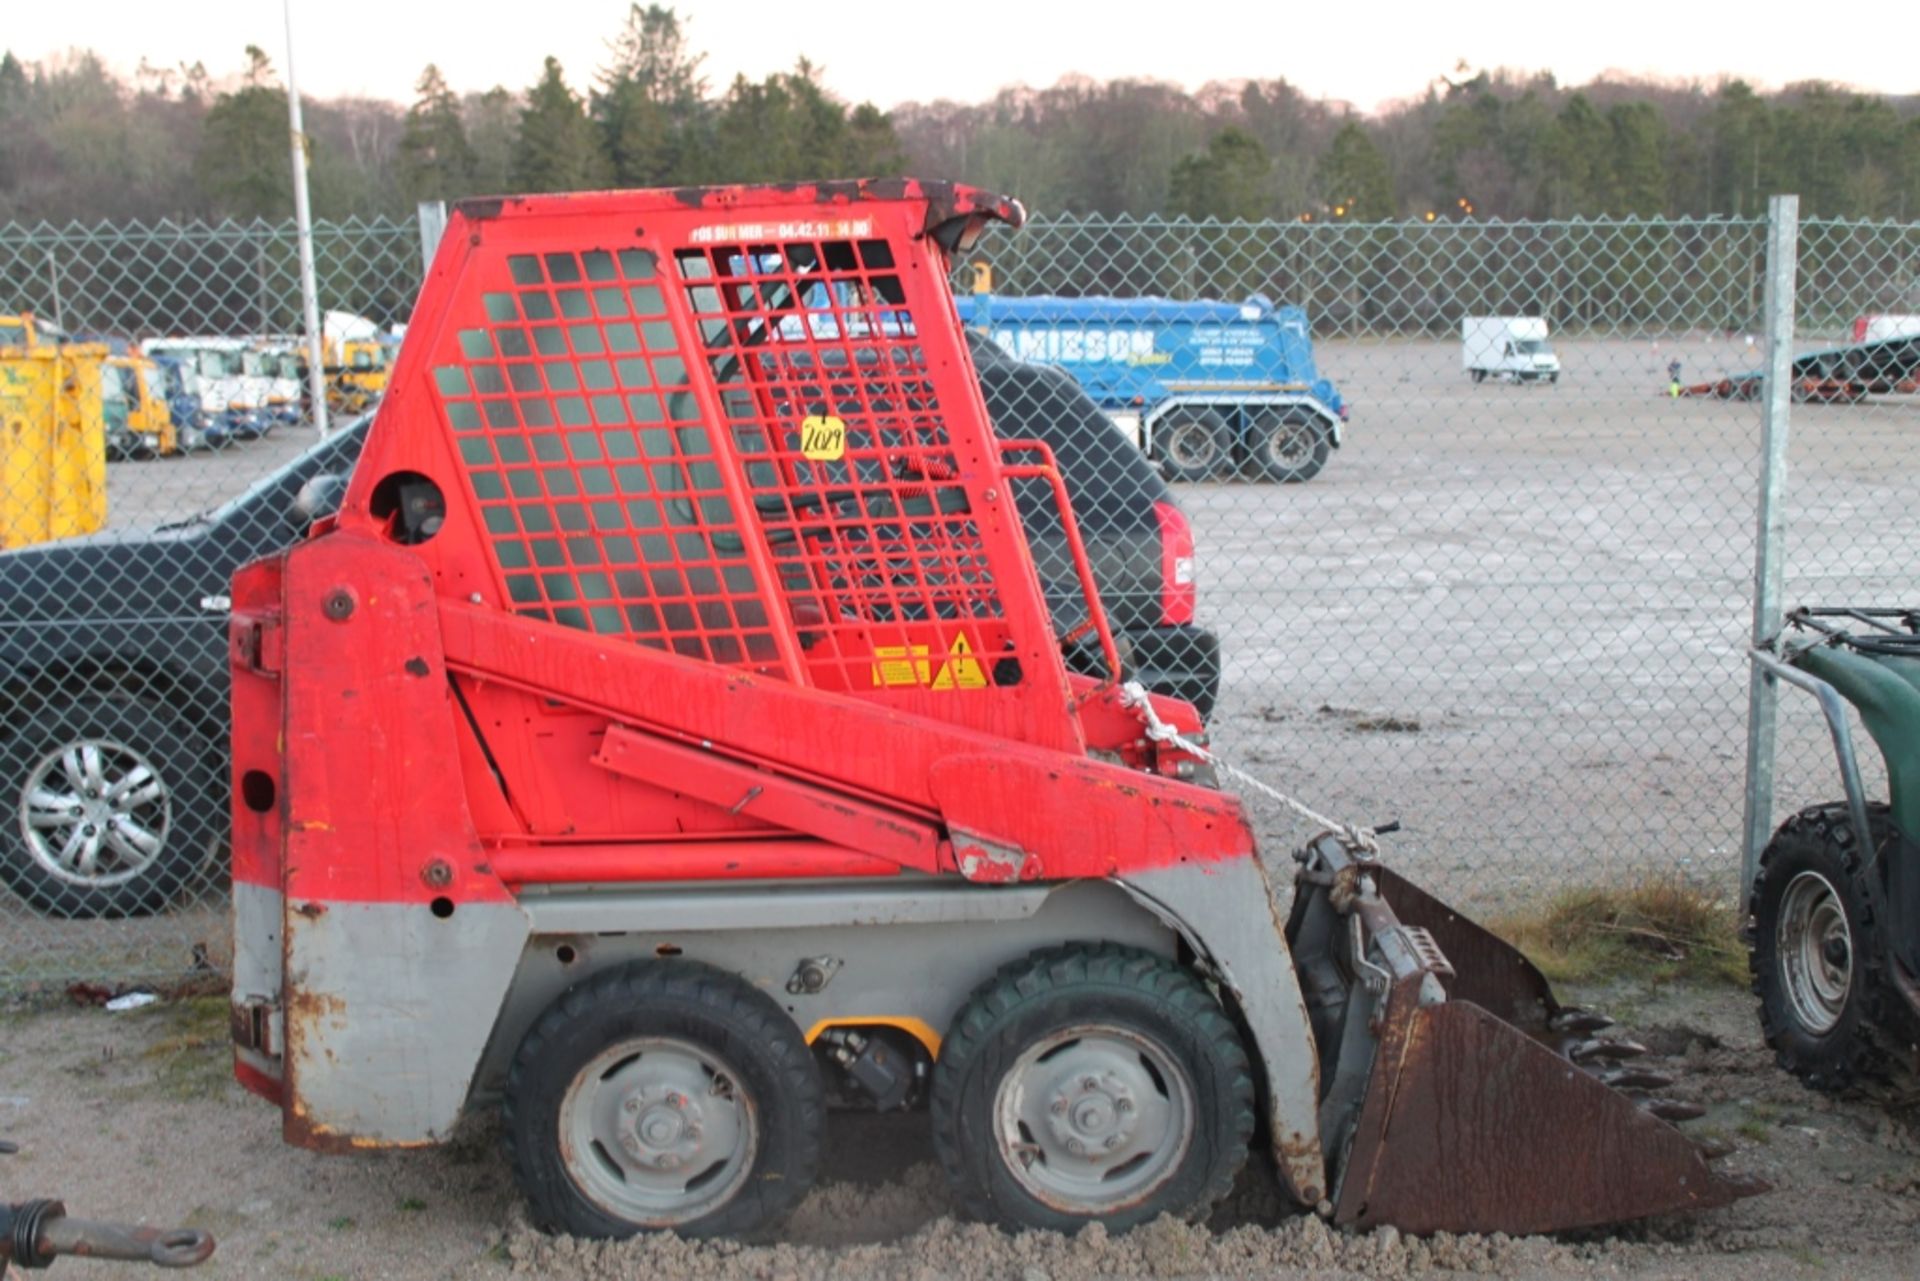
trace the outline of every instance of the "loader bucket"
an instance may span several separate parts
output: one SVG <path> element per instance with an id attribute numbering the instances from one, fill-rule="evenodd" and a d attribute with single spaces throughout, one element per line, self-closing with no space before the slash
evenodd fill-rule
<path id="1" fill-rule="evenodd" d="M 1669 1082 L 1621 1062 L 1642 1052 L 1639 1046 L 1595 1036 L 1607 1019 L 1557 1004 L 1544 977 L 1517 950 L 1392 872 L 1326 836 L 1306 850 L 1288 933 L 1322 1054 L 1322 1135 L 1333 1158 L 1333 1219 L 1358 1229 L 1390 1223 L 1405 1231 L 1526 1233 L 1569 1229 L 1718 1206 L 1767 1189 L 1763 1182 L 1715 1172 L 1707 1152 L 1664 1117 L 1688 1115 L 1688 1106 L 1646 1095 Z"/>

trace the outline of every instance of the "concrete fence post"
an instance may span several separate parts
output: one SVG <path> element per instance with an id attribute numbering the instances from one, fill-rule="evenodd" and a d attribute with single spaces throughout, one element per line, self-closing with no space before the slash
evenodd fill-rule
<path id="1" fill-rule="evenodd" d="M 1787 482 L 1798 243 L 1798 196 L 1781 194 L 1770 199 L 1763 315 L 1767 363 L 1760 423 L 1761 456 L 1756 519 L 1756 544 L 1751 641 L 1756 646 L 1774 639 L 1782 628 L 1785 520 L 1782 508 Z M 1772 830 L 1778 680 L 1750 664 L 1746 786 L 1740 896 L 1744 905 L 1751 891 L 1759 856 Z"/>

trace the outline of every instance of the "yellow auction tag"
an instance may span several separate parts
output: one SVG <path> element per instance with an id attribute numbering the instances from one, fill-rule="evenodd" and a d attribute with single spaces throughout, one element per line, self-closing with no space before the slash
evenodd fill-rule
<path id="1" fill-rule="evenodd" d="M 801 424 L 802 453 L 806 459 L 817 462 L 840 461 L 844 456 L 847 432 L 845 423 L 836 416 L 807 416 Z"/>

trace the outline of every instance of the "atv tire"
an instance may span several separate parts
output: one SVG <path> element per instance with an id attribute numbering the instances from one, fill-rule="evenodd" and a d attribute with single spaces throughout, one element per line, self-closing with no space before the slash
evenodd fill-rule
<path id="1" fill-rule="evenodd" d="M 1908 1020 L 1887 968 L 1893 963 L 1873 888 L 1878 869 L 1861 850 L 1845 803 L 1829 803 L 1805 809 L 1782 824 L 1760 857 L 1746 931 L 1754 993 L 1759 997 L 1762 1031 L 1780 1066 L 1816 1090 L 1839 1094 L 1915 1086 Z M 1878 850 L 1890 851 L 1895 843 L 1886 805 L 1868 806 L 1870 832 Z"/>

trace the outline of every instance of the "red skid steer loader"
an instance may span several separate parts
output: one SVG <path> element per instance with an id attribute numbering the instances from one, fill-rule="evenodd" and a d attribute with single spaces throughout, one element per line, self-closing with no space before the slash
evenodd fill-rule
<path id="1" fill-rule="evenodd" d="M 927 1108 L 939 1157 L 969 1213 L 1011 1227 L 1131 1226 L 1165 1212 L 1199 1216 L 1227 1191 L 1258 1133 L 1291 1197 L 1344 1225 L 1527 1233 L 1721 1204 L 1758 1187 L 1715 1172 L 1621 1044 L 1592 1035 L 1605 1020 L 1562 1007 L 1521 956 L 1382 867 L 1365 833 L 1324 833 L 1284 868 L 1260 856 L 1239 799 L 1215 788 L 1191 707 L 1129 690 L 1050 451 L 993 434 L 948 290 L 948 261 L 1020 206 L 964 187 L 902 180 L 467 201 L 453 213 L 341 511 L 288 552 L 241 570 L 232 590 L 236 1074 L 282 1108 L 287 1141 L 333 1151 L 435 1144 L 476 1104 L 499 1100 L 512 1167 L 539 1224 L 577 1234 L 741 1234 L 778 1221 L 817 1173 L 828 1104 Z M 1111 679 L 1068 673 L 1010 492 L 1016 479 L 1051 488 Z"/>

